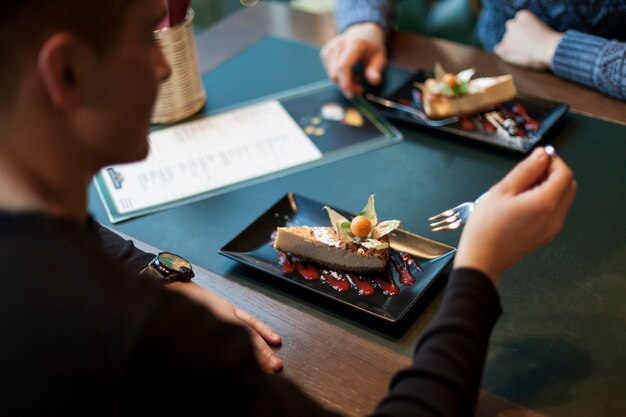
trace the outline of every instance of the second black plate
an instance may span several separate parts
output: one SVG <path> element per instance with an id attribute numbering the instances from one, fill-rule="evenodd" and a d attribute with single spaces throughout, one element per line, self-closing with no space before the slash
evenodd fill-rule
<path id="1" fill-rule="evenodd" d="M 484 123 L 484 112 L 461 121 L 439 127 L 428 126 L 422 121 L 405 112 L 378 105 L 376 105 L 381 112 L 388 117 L 443 131 L 474 140 L 519 152 L 526 153 L 532 150 L 544 137 L 549 130 L 568 112 L 569 108 L 567 104 L 560 103 L 520 94 L 514 99 L 502 105 L 503 111 L 510 112 L 514 118 L 518 109 L 526 113 L 530 119 L 538 124 L 536 130 L 525 132 L 520 136 L 510 135 L 500 129 L 490 133 L 491 127 Z M 416 101 L 413 92 L 415 82 L 422 83 L 433 74 L 424 70 L 419 70 L 411 78 L 386 98 L 393 101 L 416 107 L 421 109 L 421 104 Z M 513 107 L 517 105 L 522 107 Z"/>
<path id="2" fill-rule="evenodd" d="M 292 193 L 288 193 L 250 225 L 221 249 L 220 254 L 257 269 L 268 273 L 280 279 L 296 285 L 367 314 L 388 322 L 397 322 L 418 302 L 454 257 L 455 248 L 402 230 L 395 230 L 390 236 L 391 248 L 397 251 L 405 252 L 412 256 L 424 271 L 420 272 L 412 266 L 411 271 L 416 281 L 410 285 L 404 285 L 399 282 L 398 273 L 391 267 L 393 279 L 399 290 L 397 296 L 384 295 L 380 287 L 375 287 L 372 295 L 362 295 L 353 287 L 340 291 L 323 279 L 310 280 L 303 277 L 297 270 L 293 272 L 285 272 L 278 261 L 278 254 L 272 245 L 272 234 L 278 226 L 330 226 L 328 216 L 322 208 L 325 204 Z M 350 219 L 354 215 L 342 210 L 334 209 Z"/>

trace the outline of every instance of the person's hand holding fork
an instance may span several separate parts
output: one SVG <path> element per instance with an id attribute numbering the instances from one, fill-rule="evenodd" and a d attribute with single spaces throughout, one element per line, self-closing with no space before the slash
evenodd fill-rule
<path id="1" fill-rule="evenodd" d="M 470 267 L 484 272 L 496 285 L 501 273 L 518 262 L 535 249 L 546 244 L 553 239 L 563 226 L 568 210 L 574 198 L 577 186 L 570 168 L 557 155 L 552 159 L 543 148 L 537 148 L 529 157 L 520 163 L 503 179 L 491 188 L 488 193 L 475 207 L 463 231 L 455 261 L 455 268 Z"/>

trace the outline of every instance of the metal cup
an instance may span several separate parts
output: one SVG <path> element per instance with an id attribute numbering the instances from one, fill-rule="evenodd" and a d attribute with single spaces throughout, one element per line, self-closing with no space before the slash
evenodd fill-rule
<path id="1" fill-rule="evenodd" d="M 154 34 L 163 52 L 165 58 L 171 66 L 171 76 L 161 84 L 152 116 L 152 123 L 170 123 L 182 120 L 196 113 L 205 105 L 206 95 L 202 82 L 199 66 L 192 24 L 195 14 L 193 10 L 189 9 L 183 22 L 175 26 L 157 30 Z"/>

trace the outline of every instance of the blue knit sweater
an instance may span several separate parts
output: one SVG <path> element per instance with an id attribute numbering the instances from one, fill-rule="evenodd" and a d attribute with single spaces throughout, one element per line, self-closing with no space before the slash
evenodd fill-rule
<path id="1" fill-rule="evenodd" d="M 478 24 L 479 34 L 484 48 L 490 52 L 499 43 L 505 31 L 505 22 L 513 17 L 518 10 L 525 9 L 530 10 L 552 28 L 564 34 L 553 58 L 552 69 L 556 75 L 596 89 L 606 94 L 626 101 L 626 0 L 585 0 L 567 1 L 545 0 L 482 0 L 482 7 Z M 394 21 L 396 0 L 337 0 L 336 17 L 339 32 L 353 24 L 363 22 L 376 22 L 387 30 L 391 30 Z"/>

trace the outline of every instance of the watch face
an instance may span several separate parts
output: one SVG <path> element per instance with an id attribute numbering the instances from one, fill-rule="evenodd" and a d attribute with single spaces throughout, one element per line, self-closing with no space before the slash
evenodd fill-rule
<path id="1" fill-rule="evenodd" d="M 182 272 L 190 271 L 191 269 L 191 264 L 185 259 L 177 255 L 168 252 L 164 252 L 159 254 L 158 260 L 161 265 L 171 270 Z"/>

